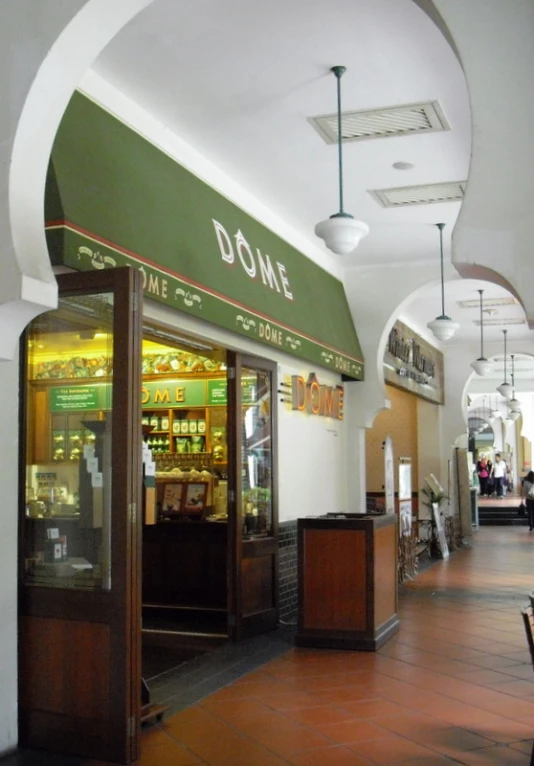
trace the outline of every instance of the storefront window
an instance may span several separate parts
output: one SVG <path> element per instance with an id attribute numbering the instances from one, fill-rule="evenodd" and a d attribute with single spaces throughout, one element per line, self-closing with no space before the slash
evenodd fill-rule
<path id="1" fill-rule="evenodd" d="M 271 399 L 271 383 L 269 373 L 243 368 L 241 379 L 242 408 L 241 413 L 242 445 L 242 490 L 244 533 L 246 537 L 266 536 L 272 534 L 272 452 Z"/>
<path id="2" fill-rule="evenodd" d="M 109 294 L 61 298 L 58 310 L 43 315 L 31 323 L 27 333 L 26 356 L 26 472 L 24 534 L 24 579 L 27 584 L 64 588 L 110 589 L 111 585 L 110 551 L 111 547 L 112 462 L 111 455 L 112 422 L 111 411 L 113 363 L 113 296 Z"/>

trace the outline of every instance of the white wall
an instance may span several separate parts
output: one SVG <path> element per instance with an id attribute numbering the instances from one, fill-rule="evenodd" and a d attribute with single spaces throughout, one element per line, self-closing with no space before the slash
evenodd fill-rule
<path id="1" fill-rule="evenodd" d="M 18 359 L 0 362 L 0 386 L 4 404 L 2 418 L 2 438 L 0 442 L 0 482 L 2 498 L 0 505 L 0 654 L 0 755 L 15 747 L 17 743 L 17 586 L 18 466 Z"/>
<path id="2" fill-rule="evenodd" d="M 345 470 L 344 447 L 346 426 L 345 421 L 310 415 L 304 412 L 292 411 L 289 406 L 279 401 L 278 413 L 279 421 L 279 518 L 283 521 L 305 516 L 315 516 L 329 512 L 348 511 L 345 501 Z M 306 379 L 312 367 L 306 362 L 293 366 L 281 365 L 281 381 L 285 376 L 300 375 Z M 335 386 L 339 384 L 339 377 L 319 368 L 315 371 L 320 384 Z"/>
<path id="3" fill-rule="evenodd" d="M 443 473 L 441 457 L 440 428 L 440 405 L 434 404 L 418 398 L 417 404 L 418 474 L 420 487 L 424 486 L 424 478 L 431 473 L 436 476 L 445 489 L 447 485 L 447 472 Z M 420 502 L 420 517 L 424 507 Z"/>
<path id="4" fill-rule="evenodd" d="M 277 395 L 278 403 L 279 445 L 279 519 L 283 521 L 303 516 L 348 510 L 346 503 L 347 468 L 346 445 L 350 404 L 346 397 L 345 420 L 339 421 L 289 410 L 287 405 L 279 401 L 282 395 Z M 311 371 L 316 373 L 320 384 L 336 386 L 341 382 L 340 376 L 303 360 L 298 360 L 276 349 L 247 339 L 198 319 L 182 314 L 154 301 L 146 300 L 144 304 L 144 314 L 146 318 L 174 328 L 178 332 L 187 332 L 211 342 L 217 347 L 239 351 L 277 362 L 279 383 L 287 376 L 300 375 L 307 379 Z M 359 384 L 344 384 L 345 394 L 350 386 Z"/>

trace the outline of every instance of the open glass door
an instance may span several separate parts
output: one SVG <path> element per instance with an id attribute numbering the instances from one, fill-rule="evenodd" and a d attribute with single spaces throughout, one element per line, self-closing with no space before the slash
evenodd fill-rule
<path id="1" fill-rule="evenodd" d="M 140 356 L 142 291 L 139 271 L 125 267 L 93 273 L 68 274 L 59 276 L 59 309 L 39 316 L 27 329 L 23 349 L 23 371 L 21 473 L 19 645 L 19 687 L 20 741 L 23 745 L 127 764 L 138 757 L 141 692 L 140 643 L 140 532 L 139 517 L 141 482 Z"/>
<path id="2" fill-rule="evenodd" d="M 229 398 L 233 420 L 229 433 L 232 443 L 229 447 L 235 464 L 229 475 L 230 525 L 230 560 L 229 569 L 231 582 L 229 612 L 232 637 L 237 640 L 274 629 L 277 625 L 278 591 L 278 531 L 276 457 L 276 365 L 267 361 L 236 354 L 229 377 Z"/>

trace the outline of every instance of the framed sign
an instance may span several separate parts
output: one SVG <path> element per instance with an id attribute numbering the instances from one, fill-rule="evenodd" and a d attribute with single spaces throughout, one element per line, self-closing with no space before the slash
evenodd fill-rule
<path id="1" fill-rule="evenodd" d="M 412 528 L 412 489 L 411 466 L 411 458 L 405 458 L 401 457 L 399 460 L 399 534 L 402 536 L 410 536 Z"/>
<path id="2" fill-rule="evenodd" d="M 208 482 L 190 482 L 185 484 L 184 483 L 185 490 L 183 504 L 183 512 L 186 514 L 202 514 L 205 510 L 208 487 Z"/>
<path id="3" fill-rule="evenodd" d="M 439 404 L 444 404 L 444 366 L 442 353 L 407 326 L 398 320 L 390 331 L 384 354 L 384 377 L 389 384 L 403 390 L 408 391 L 428 401 Z"/>
<path id="4" fill-rule="evenodd" d="M 391 514 L 395 513 L 395 485 L 394 466 L 393 443 L 391 438 L 389 435 L 383 443 L 384 453 L 384 474 L 385 504 L 385 509 L 386 513 Z"/>
<path id="5" fill-rule="evenodd" d="M 184 484 L 181 482 L 172 482 L 164 485 L 163 492 L 163 496 L 161 510 L 163 514 L 178 514 L 182 512 L 183 498 L 183 490 Z"/>

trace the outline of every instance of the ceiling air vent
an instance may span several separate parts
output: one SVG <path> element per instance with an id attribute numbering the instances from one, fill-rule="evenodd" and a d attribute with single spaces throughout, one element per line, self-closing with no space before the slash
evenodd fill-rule
<path id="1" fill-rule="evenodd" d="M 523 318 L 499 318 L 493 319 L 484 319 L 484 327 L 490 326 L 513 325 L 522 325 L 526 323 L 526 320 Z M 472 320 L 476 326 L 480 326 L 480 320 Z"/>
<path id="2" fill-rule="evenodd" d="M 483 298 L 483 309 L 507 306 L 518 305 L 519 302 L 514 297 L 502 297 L 498 298 Z M 479 308 L 480 304 L 479 299 L 469 299 L 467 300 L 462 300 L 457 302 L 457 305 L 461 308 L 466 309 Z"/>
<path id="3" fill-rule="evenodd" d="M 451 129 L 438 102 L 434 102 L 405 105 L 347 112 L 342 112 L 342 136 L 344 141 L 354 141 L 416 134 L 426 132 L 438 132 Z M 324 140 L 328 144 L 338 143 L 337 113 L 307 118 L 310 123 Z"/>
<path id="4" fill-rule="evenodd" d="M 403 206 L 462 201 L 464 194 L 467 181 L 460 182 L 450 182 L 376 190 L 369 190 L 369 193 L 385 208 L 401 207 Z"/>

